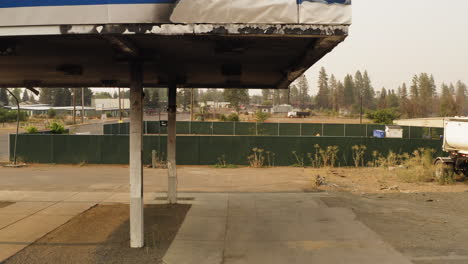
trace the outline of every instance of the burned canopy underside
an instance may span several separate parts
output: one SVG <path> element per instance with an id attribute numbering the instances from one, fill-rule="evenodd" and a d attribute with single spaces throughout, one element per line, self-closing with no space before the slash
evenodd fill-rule
<path id="1" fill-rule="evenodd" d="M 144 87 L 166 87 L 171 78 L 177 80 L 178 86 L 205 88 L 287 88 L 291 82 L 347 37 L 347 26 L 281 25 L 244 26 L 240 25 L 225 26 L 183 25 L 167 24 L 169 25 L 119 26 L 72 26 L 38 27 L 32 32 L 25 32 L 24 36 L 8 36 L 8 33 L 0 32 L 0 77 L 0 87 L 92 87 L 129 86 L 129 63 L 133 61 L 142 61 L 144 66 Z"/>

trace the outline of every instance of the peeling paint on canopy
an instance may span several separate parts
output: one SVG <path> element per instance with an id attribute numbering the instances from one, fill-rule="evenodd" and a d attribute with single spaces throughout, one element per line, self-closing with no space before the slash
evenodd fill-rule
<path id="1" fill-rule="evenodd" d="M 0 36 L 21 36 L 44 35 L 92 34 L 120 34 L 124 35 L 139 34 L 172 35 L 202 34 L 219 35 L 257 35 L 304 36 L 342 36 L 348 34 L 348 26 L 336 25 L 318 25 L 290 24 L 286 25 L 274 24 L 267 25 L 263 24 L 139 24 L 129 25 L 122 24 L 120 25 L 72 25 L 50 26 L 5 27 L 0 27 Z"/>

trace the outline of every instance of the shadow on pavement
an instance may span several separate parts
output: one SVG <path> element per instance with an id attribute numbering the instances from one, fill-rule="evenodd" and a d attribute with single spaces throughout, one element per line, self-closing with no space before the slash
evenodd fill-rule
<path id="1" fill-rule="evenodd" d="M 48 234 L 9 259 L 5 263 L 112 263 L 163 263 L 162 259 L 175 237 L 187 214 L 190 209 L 191 205 L 187 204 L 169 205 L 163 204 L 145 206 L 145 247 L 141 249 L 129 249 L 129 205 L 117 204 L 115 205 L 99 205 L 74 218 L 67 223 Z"/>

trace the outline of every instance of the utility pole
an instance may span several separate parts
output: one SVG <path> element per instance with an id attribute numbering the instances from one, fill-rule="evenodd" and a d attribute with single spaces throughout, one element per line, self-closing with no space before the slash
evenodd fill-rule
<path id="1" fill-rule="evenodd" d="M 362 133 L 362 123 L 363 107 L 363 98 L 362 91 L 360 91 L 360 134 L 361 138 L 363 136 Z"/>
<path id="2" fill-rule="evenodd" d="M 77 88 L 73 88 L 73 124 L 76 124 L 76 100 Z"/>
<path id="3" fill-rule="evenodd" d="M 193 116 L 194 110 L 193 112 L 194 108 L 193 110 L 194 104 L 194 88 L 191 88 L 191 102 L 190 117 L 190 121 L 193 121 Z"/>
<path id="4" fill-rule="evenodd" d="M 84 88 L 80 88 L 82 89 L 81 93 L 82 97 L 82 110 L 81 117 L 81 121 L 84 125 Z"/>
<path id="5" fill-rule="evenodd" d="M 121 97 L 121 89 L 119 86 L 118 90 L 118 94 L 119 106 L 119 121 L 122 121 L 122 112 Z"/>

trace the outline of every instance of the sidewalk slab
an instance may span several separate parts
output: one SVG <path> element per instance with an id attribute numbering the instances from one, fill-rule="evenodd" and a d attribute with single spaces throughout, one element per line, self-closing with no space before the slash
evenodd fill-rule
<path id="1" fill-rule="evenodd" d="M 33 191 L 25 193 L 25 198 L 21 200 L 24 201 L 33 201 L 52 202 L 56 202 L 64 200 L 73 196 L 77 194 L 77 192 L 52 192 Z"/>
<path id="2" fill-rule="evenodd" d="M 69 202 L 90 202 L 99 203 L 107 199 L 113 195 L 113 193 L 111 192 L 80 192 L 75 195 L 71 196 L 71 197 L 64 200 L 64 201 Z"/>
<path id="3" fill-rule="evenodd" d="M 57 202 L 21 202 L 21 201 L 13 204 L 9 206 L 2 208 L 0 208 L 0 214 L 10 214 L 16 215 L 14 214 L 27 215 L 31 215 L 52 205 L 56 203 Z"/>
<path id="4" fill-rule="evenodd" d="M 0 214 L 0 230 L 11 224 L 28 216 L 29 215 L 13 214 Z"/>
<path id="5" fill-rule="evenodd" d="M 15 223 L 1 230 L 0 231 L 0 263 L 6 259 L 12 256 L 22 249 L 35 241 L 41 237 L 67 222 L 72 216 L 56 216 L 52 217 L 45 215 L 33 215 Z"/>
<path id="6" fill-rule="evenodd" d="M 96 203 L 90 202 L 60 202 L 49 207 L 37 213 L 36 215 L 60 216 L 72 216 L 72 217 L 81 213 L 96 205 Z"/>

